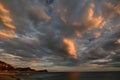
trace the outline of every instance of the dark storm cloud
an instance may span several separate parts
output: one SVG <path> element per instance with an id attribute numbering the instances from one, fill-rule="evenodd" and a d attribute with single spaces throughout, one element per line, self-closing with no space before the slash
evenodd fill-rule
<path id="1" fill-rule="evenodd" d="M 115 43 L 116 40 L 111 41 L 107 42 L 106 42 L 103 47 L 105 49 L 109 51 L 110 50 L 114 50 L 119 49 L 119 47 L 120 45 Z"/>
<path id="2" fill-rule="evenodd" d="M 76 1 L 70 0 L 31 0 L 27 1 L 23 0 L 11 0 L 11 2 L 8 1 L 10 0 L 0 0 L 2 6 L 3 6 L 0 11 L 1 12 L 5 10 L 9 11 L 9 15 L 7 12 L 4 16 L 5 17 L 11 18 L 12 19 L 11 23 L 9 20 L 9 25 L 15 26 L 15 29 L 11 31 L 11 34 L 9 38 L 7 34 L 7 38 L 8 39 L 1 39 L 0 48 L 5 50 L 3 51 L 5 52 L 19 56 L 30 59 L 37 58 L 44 59 L 46 56 L 45 60 L 52 62 L 53 65 L 66 66 L 76 66 L 80 64 L 82 62 L 97 59 L 104 58 L 108 56 L 110 51 L 113 51 L 119 49 L 119 44 L 114 43 L 119 38 L 119 31 L 116 30 L 119 29 L 120 12 L 119 9 L 120 9 L 119 0 L 74 0 Z M 77 59 L 71 55 L 69 53 L 66 49 L 69 49 L 69 45 L 64 43 L 64 37 L 65 39 L 66 37 L 70 44 L 72 42 L 74 42 L 76 50 Z M 1 27 L 5 28 L 6 32 L 0 31 L 0 38 L 2 34 L 2 38 L 5 36 L 4 34 L 8 33 L 7 29 L 9 29 L 3 26 L 5 25 L 1 25 L 0 26 Z M 99 33 L 99 37 L 93 36 L 94 32 L 98 32 Z M 3 16 L 2 18 L 0 13 L 0 20 L 4 21 Z M 59 56 L 60 59 L 56 59 L 56 58 L 52 60 L 51 59 Z M 82 35 L 82 38 L 79 38 L 78 35 Z M 84 47 L 78 48 L 83 45 Z M 0 22 L 0 24 L 3 24 L 3 22 Z M 51 56 L 50 60 L 49 56 Z M 74 47 L 73 43 L 72 44 Z"/>
<path id="3" fill-rule="evenodd" d="M 108 37 L 109 40 L 105 43 L 104 42 L 103 48 L 108 51 L 112 51 L 115 50 L 113 51 L 120 49 L 120 45 L 117 41 L 120 37 L 119 32 L 120 34 L 120 31 L 118 29 L 117 31 L 113 33 L 113 34 Z"/>

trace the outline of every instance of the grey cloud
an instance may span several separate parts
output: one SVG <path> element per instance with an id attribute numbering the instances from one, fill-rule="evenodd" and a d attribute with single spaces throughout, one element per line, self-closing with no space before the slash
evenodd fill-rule
<path id="1" fill-rule="evenodd" d="M 1 39 L 2 43 L 0 43 L 0 48 L 5 50 L 5 52 L 16 55 L 21 56 L 24 58 L 28 59 L 33 58 L 31 59 L 38 58 L 43 58 L 46 56 L 50 56 L 53 58 L 57 56 L 59 56 L 60 60 L 55 58 L 55 60 L 47 59 L 45 59 L 53 63 L 53 65 L 74 66 L 76 66 L 82 63 L 82 62 L 91 60 L 96 59 L 104 58 L 108 56 L 110 51 L 112 51 L 116 50 L 120 48 L 118 44 L 115 44 L 115 42 L 119 37 L 120 39 L 119 31 L 116 30 L 119 29 L 120 12 L 119 14 L 119 0 L 74 0 L 76 1 L 70 0 L 31 0 L 27 1 L 23 0 L 11 0 L 11 2 L 8 1 L 10 0 L 0 0 L 1 4 L 8 10 L 10 11 L 10 14 L 13 21 L 12 24 L 14 24 L 16 28 L 15 31 L 13 38 L 2 40 Z M 65 50 L 67 46 L 62 41 L 64 37 L 74 40 L 77 47 L 76 47 L 78 58 L 79 59 L 75 59 Z M 99 32 L 101 33 L 100 37 L 96 38 L 93 34 L 95 32 Z M 76 32 L 77 32 L 83 36 L 82 38 L 77 37 Z M 108 29 L 106 28 L 109 28 L 113 31 L 107 30 Z"/>

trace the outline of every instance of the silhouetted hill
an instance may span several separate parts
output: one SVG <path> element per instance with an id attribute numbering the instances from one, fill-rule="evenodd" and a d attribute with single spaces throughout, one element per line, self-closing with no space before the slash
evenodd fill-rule
<path id="1" fill-rule="evenodd" d="M 30 71 L 35 72 L 49 72 L 46 70 L 38 70 L 32 69 L 29 67 L 25 67 L 27 68 L 16 68 L 16 70 L 23 72 L 32 72 Z"/>
<path id="2" fill-rule="evenodd" d="M 24 68 L 16 68 L 16 70 L 21 71 L 37 71 L 34 69 L 29 68 L 31 67 L 28 67 Z"/>
<path id="3" fill-rule="evenodd" d="M 15 68 L 9 64 L 8 64 L 4 62 L 0 61 L 0 72 L 7 72 L 11 71 L 16 72 L 36 72 L 34 71 L 39 72 L 49 72 L 46 70 L 39 70 L 31 69 L 30 67 L 22 68 L 18 67 L 20 68 Z"/>
<path id="4" fill-rule="evenodd" d="M 0 61 L 0 71 L 11 71 L 15 70 L 15 68 L 9 64 L 8 64 L 4 62 Z"/>
<path id="5" fill-rule="evenodd" d="M 48 72 L 46 69 L 44 70 L 39 70 L 36 72 Z"/>

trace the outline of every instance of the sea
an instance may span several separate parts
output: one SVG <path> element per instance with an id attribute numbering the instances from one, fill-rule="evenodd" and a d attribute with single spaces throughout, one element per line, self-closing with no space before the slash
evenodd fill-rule
<path id="1" fill-rule="evenodd" d="M 119 71 L 115 72 L 117 71 L 113 72 L 33 72 L 21 73 L 17 74 L 19 73 L 14 73 L 0 74 L 0 80 L 120 80 L 120 73 Z"/>

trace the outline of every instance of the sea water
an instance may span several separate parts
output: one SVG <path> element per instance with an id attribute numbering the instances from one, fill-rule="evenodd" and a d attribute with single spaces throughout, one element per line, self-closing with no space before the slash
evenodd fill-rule
<path id="1" fill-rule="evenodd" d="M 24 75 L 17 75 L 13 76 L 5 75 L 0 75 L 0 80 L 120 80 L 120 72 L 41 72 L 43 73 L 39 72 L 35 72 L 33 73 L 29 73 L 25 74 L 24 72 Z"/>

